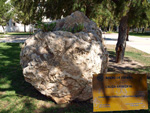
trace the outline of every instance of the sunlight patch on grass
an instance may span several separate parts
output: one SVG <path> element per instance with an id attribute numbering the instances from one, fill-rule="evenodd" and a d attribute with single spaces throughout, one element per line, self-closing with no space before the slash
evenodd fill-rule
<path id="1" fill-rule="evenodd" d="M 10 85 L 11 81 L 6 78 L 1 78 L 0 81 L 0 86 L 1 90 L 3 88 L 10 88 L 11 86 Z"/>
<path id="2" fill-rule="evenodd" d="M 7 56 L 3 56 L 5 55 L 0 54 L 0 57 L 4 59 L 5 58 L 10 58 Z"/>

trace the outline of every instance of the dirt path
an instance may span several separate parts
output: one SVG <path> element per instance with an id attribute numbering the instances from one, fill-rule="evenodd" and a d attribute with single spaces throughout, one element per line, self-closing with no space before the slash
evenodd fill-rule
<path id="1" fill-rule="evenodd" d="M 7 35 L 9 36 L 5 35 L 7 36 L 0 36 L 0 42 L 7 43 L 18 43 L 23 42 L 31 35 L 9 35 L 11 36 Z"/>
<path id="2" fill-rule="evenodd" d="M 139 70 L 144 68 L 144 65 L 141 64 L 135 61 L 130 59 L 131 58 L 126 57 L 124 58 L 124 62 L 121 64 L 117 64 L 115 61 L 115 57 L 110 55 L 109 58 L 108 68 L 108 72 L 123 73 L 139 73 Z"/>

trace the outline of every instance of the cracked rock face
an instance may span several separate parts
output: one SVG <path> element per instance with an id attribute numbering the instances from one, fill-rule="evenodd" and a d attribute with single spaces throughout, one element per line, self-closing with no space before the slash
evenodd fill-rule
<path id="1" fill-rule="evenodd" d="M 20 62 L 23 69 L 23 74 L 26 81 L 30 83 L 40 92 L 48 97 L 50 97 L 57 103 L 66 103 L 76 99 L 80 101 L 84 101 L 90 99 L 92 96 L 92 80 L 93 74 L 105 73 L 107 70 L 108 54 L 103 44 L 102 35 L 100 31 L 97 27 L 95 23 L 91 21 L 81 12 L 78 11 L 63 19 L 56 21 L 56 25 L 55 30 L 57 31 L 42 33 L 44 32 L 39 32 L 27 39 L 22 48 L 20 55 Z M 81 22 L 84 26 L 83 32 L 73 33 L 65 31 L 61 31 L 62 28 L 68 27 L 72 27 L 76 24 L 80 24 Z"/>

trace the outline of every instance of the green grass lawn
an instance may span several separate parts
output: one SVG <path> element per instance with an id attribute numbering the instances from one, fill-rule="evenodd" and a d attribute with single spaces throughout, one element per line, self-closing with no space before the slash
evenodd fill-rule
<path id="1" fill-rule="evenodd" d="M 131 32 L 128 34 L 131 36 L 135 36 L 145 38 L 150 38 L 150 32 L 145 33 L 141 33 Z M 108 31 L 107 33 L 106 31 L 106 34 L 117 33 L 119 32 Z"/>
<path id="2" fill-rule="evenodd" d="M 4 33 L 0 33 L 0 35 L 4 36 L 7 35 L 30 35 L 34 33 L 26 32 L 9 32 L 5 34 Z"/>
<path id="3" fill-rule="evenodd" d="M 134 36 L 146 38 L 150 38 L 150 33 L 140 33 L 130 32 L 129 35 Z"/>
<path id="4" fill-rule="evenodd" d="M 29 83 L 25 82 L 19 62 L 20 46 L 19 42 L 14 44 L 8 43 L 0 43 L 0 113 L 48 113 L 88 113 L 92 112 L 93 108 L 93 106 L 89 101 L 85 102 L 73 102 L 69 104 L 58 105 L 53 101 L 49 98 L 45 97 L 32 87 Z M 146 113 L 149 111 L 125 111 L 123 112 L 112 112 L 115 113 Z M 149 100 L 148 100 L 150 103 L 150 95 L 148 96 Z M 149 88 L 149 94 L 150 92 L 150 86 Z"/>

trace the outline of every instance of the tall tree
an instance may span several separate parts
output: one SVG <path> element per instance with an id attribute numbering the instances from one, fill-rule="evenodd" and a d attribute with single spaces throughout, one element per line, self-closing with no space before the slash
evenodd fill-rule
<path id="1" fill-rule="evenodd" d="M 115 14 L 119 19 L 119 31 L 118 40 L 116 46 L 116 61 L 117 63 L 121 63 L 123 62 L 126 45 L 126 42 L 128 26 L 131 24 L 139 22 L 139 16 L 145 15 L 146 9 L 148 9 L 147 4 L 147 0 L 121 0 L 123 1 L 117 0 L 112 0 L 115 6 Z"/>

